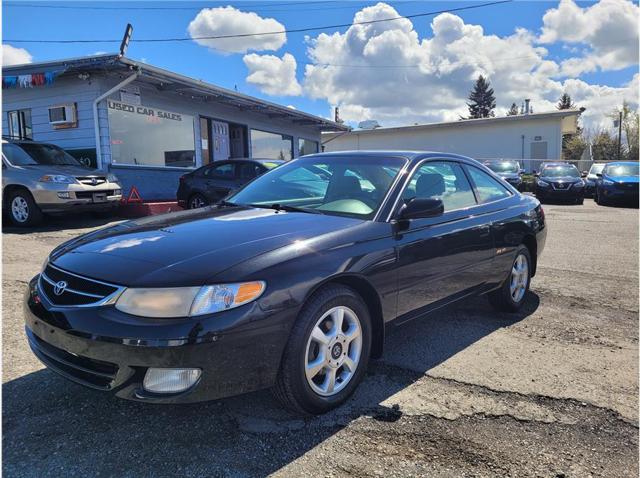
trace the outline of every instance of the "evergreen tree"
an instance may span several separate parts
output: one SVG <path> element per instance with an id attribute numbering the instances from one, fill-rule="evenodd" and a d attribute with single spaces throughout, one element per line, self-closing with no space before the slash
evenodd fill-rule
<path id="1" fill-rule="evenodd" d="M 514 101 L 511 106 L 509 110 L 507 112 L 507 116 L 512 116 L 520 114 L 519 109 Z"/>
<path id="2" fill-rule="evenodd" d="M 494 115 L 493 109 L 496 107 L 496 103 L 494 94 L 494 90 L 490 87 L 490 83 L 480 74 L 468 99 L 472 102 L 467 104 L 470 114 L 469 119 L 493 117 Z"/>
<path id="3" fill-rule="evenodd" d="M 571 98 L 570 95 L 565 92 L 566 93 L 563 93 L 559 100 L 557 105 L 557 109 L 562 110 L 575 108 L 575 104 L 573 103 Z"/>
<path id="4" fill-rule="evenodd" d="M 598 133 L 592 141 L 592 159 L 597 162 L 617 160 L 617 138 L 615 138 L 607 131 L 605 130 Z"/>

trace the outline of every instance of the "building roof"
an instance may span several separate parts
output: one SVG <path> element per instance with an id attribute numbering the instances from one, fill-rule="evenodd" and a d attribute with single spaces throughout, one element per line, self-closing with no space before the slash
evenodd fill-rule
<path id="1" fill-rule="evenodd" d="M 263 114 L 272 119 L 288 120 L 298 125 L 315 127 L 322 131 L 338 132 L 349 130 L 347 126 L 307 113 L 240 93 L 144 63 L 115 54 L 102 54 L 68 59 L 8 66 L 3 68 L 3 75 L 17 75 L 38 72 L 59 71 L 61 75 L 68 74 L 76 74 L 82 72 L 105 73 L 122 73 L 127 71 L 140 73 L 140 80 L 151 84 L 161 91 L 174 92 L 190 95 L 203 100 L 222 103 L 246 111 L 252 111 L 258 114 Z"/>
<path id="2" fill-rule="evenodd" d="M 548 112 L 524 114 L 510 116 L 472 119 L 465 119 L 454 121 L 416 125 L 401 126 L 393 127 L 383 127 L 372 129 L 359 129 L 350 131 L 349 134 L 376 134 L 390 132 L 423 131 L 422 130 L 441 128 L 462 127 L 473 125 L 497 124 L 518 121 L 527 121 L 550 118 L 557 118 L 561 119 L 572 116 L 576 117 L 580 115 L 583 110 L 576 109 L 561 110 Z"/>

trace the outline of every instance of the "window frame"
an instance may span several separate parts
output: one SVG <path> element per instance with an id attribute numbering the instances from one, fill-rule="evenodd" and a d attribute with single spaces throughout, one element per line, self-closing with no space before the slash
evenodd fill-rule
<path id="1" fill-rule="evenodd" d="M 514 196 L 513 191 L 509 188 L 508 184 L 503 184 L 505 181 L 499 180 L 492 175 L 496 173 L 489 174 L 481 169 L 475 166 L 464 163 L 463 162 L 462 166 L 466 174 L 474 192 L 478 206 L 484 206 L 496 203 L 510 198 Z M 494 180 L 498 186 L 504 189 L 508 193 L 505 197 L 482 203 L 480 200 L 479 192 L 476 184 L 470 172 L 470 168 L 474 168 L 482 173 L 487 174 L 490 178 Z"/>
<path id="2" fill-rule="evenodd" d="M 300 143 L 305 141 L 312 142 L 316 144 L 316 151 L 312 153 L 305 154 L 304 156 L 310 155 L 313 154 L 318 154 L 320 153 L 321 143 L 320 141 L 313 140 L 309 138 L 303 137 L 298 137 L 298 157 L 302 157 L 302 155 L 300 155 Z"/>
<path id="3" fill-rule="evenodd" d="M 238 170 L 237 165 L 235 161 L 224 160 L 222 161 L 215 161 L 209 164 L 205 169 L 202 174 L 203 177 L 208 180 L 215 180 L 234 181 L 239 177 L 237 176 Z M 229 165 L 233 166 L 233 174 L 231 177 L 221 176 L 216 176 L 210 173 L 215 169 L 224 166 Z M 206 173 L 209 172 L 209 174 Z"/>
<path id="4" fill-rule="evenodd" d="M 249 151 L 251 159 L 256 157 L 253 153 L 253 131 L 261 132 L 278 136 L 287 136 L 291 138 L 291 148 L 290 152 L 291 158 L 289 159 L 284 159 L 285 162 L 291 161 L 297 158 L 294 154 L 294 136 L 286 133 L 263 129 L 258 128 L 249 126 L 248 128 L 249 132 Z M 268 158 L 261 156 L 257 156 L 257 159 L 269 159 L 280 160 L 280 158 Z"/>
<path id="5" fill-rule="evenodd" d="M 11 110 L 7 111 L 7 124 L 9 135 L 12 139 L 27 140 L 33 140 L 33 129 L 32 112 L 31 108 L 24 108 L 20 109 Z M 26 133 L 27 128 L 25 118 L 25 112 L 29 112 L 29 117 L 30 123 L 29 128 L 31 132 L 31 136 L 28 136 Z M 13 130 L 13 123 L 11 118 L 12 114 L 15 114 L 17 118 L 17 125 L 18 129 L 17 136 Z"/>

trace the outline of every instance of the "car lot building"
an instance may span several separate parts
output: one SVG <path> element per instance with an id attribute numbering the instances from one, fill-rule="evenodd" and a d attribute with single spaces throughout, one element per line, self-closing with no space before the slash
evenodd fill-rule
<path id="1" fill-rule="evenodd" d="M 12 66 L 3 69 L 3 135 L 56 144 L 84 162 L 118 175 L 126 196 L 134 185 L 144 200 L 174 199 L 179 177 L 185 172 L 217 160 L 243 157 L 289 159 L 318 151 L 322 131 L 346 131 L 346 127 L 328 120 L 293 109 L 262 100 L 117 55 L 107 54 L 64 60 Z"/>
<path id="2" fill-rule="evenodd" d="M 462 120 L 458 121 L 419 125 L 355 130 L 345 133 L 323 133 L 323 151 L 368 150 L 376 149 L 389 150 L 400 149 L 430 151 L 443 151 L 465 155 L 478 159 L 516 159 L 530 172 L 540 160 L 562 160 L 562 135 L 577 133 L 577 121 L 582 110 L 570 109 L 543 113 L 533 113 L 502 117 Z"/>

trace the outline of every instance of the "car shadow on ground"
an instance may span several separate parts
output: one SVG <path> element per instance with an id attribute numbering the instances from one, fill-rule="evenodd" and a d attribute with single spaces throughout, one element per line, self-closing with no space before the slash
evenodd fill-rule
<path id="1" fill-rule="evenodd" d="M 511 314 L 496 313 L 481 296 L 464 304 L 395 328 L 387 337 L 384 358 L 371 362 L 367 376 L 349 402 L 335 411 L 320 417 L 301 417 L 283 410 L 267 391 L 212 402 L 189 405 L 152 405 L 125 401 L 75 385 L 47 370 L 41 370 L 7 382 L 3 387 L 3 465 L 5 476 L 70 476 L 70 470 L 79 475 L 138 476 L 206 475 L 211 476 L 264 476 L 279 470 L 336 434 L 354 420 L 364 417 L 382 421 L 396 421 L 402 416 L 402 409 L 393 405 L 393 396 L 451 357 L 496 331 L 525 319 L 536 311 L 539 305 L 539 296 L 531 291 L 521 312 Z"/>
<path id="2" fill-rule="evenodd" d="M 103 217 L 97 216 L 90 213 L 79 213 L 72 216 L 46 216 L 40 225 L 32 227 L 17 227 L 11 224 L 9 219 L 3 217 L 2 229 L 2 233 L 19 234 L 27 234 L 44 232 L 71 231 L 81 229 L 95 228 L 105 226 L 115 222 L 125 220 L 125 218 L 114 215 Z"/>

